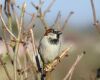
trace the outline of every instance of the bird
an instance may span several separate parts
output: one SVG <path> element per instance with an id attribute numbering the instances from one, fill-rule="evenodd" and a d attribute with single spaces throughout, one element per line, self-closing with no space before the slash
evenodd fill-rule
<path id="1" fill-rule="evenodd" d="M 46 30 L 43 36 L 40 40 L 38 51 L 40 55 L 41 59 L 43 62 L 43 64 L 47 64 L 51 62 L 58 57 L 61 45 L 61 37 L 60 37 L 62 33 L 63 32 L 50 28 Z"/>

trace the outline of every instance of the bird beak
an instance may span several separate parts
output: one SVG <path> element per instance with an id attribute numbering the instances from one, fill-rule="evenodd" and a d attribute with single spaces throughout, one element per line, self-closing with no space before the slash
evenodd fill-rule
<path id="1" fill-rule="evenodd" d="M 63 33 L 60 31 L 58 31 L 57 34 L 60 35 Z"/>

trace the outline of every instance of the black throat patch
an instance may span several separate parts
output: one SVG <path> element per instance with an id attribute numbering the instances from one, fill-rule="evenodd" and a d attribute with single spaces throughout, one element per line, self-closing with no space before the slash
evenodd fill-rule
<path id="1" fill-rule="evenodd" d="M 49 42 L 53 45 L 57 45 L 59 41 L 59 39 L 53 39 L 49 38 Z"/>

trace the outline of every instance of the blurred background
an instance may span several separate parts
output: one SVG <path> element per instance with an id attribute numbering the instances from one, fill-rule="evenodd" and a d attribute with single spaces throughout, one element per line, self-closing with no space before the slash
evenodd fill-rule
<path id="1" fill-rule="evenodd" d="M 100 69 L 100 34 L 98 30 L 97 30 L 95 26 L 93 26 L 93 17 L 91 5 L 90 0 L 77 0 L 73 2 L 73 0 L 56 0 L 54 4 L 51 9 L 51 12 L 47 13 L 45 17 L 46 21 L 50 27 L 54 22 L 59 11 L 61 12 L 61 24 L 62 26 L 64 22 L 67 17 L 72 10 L 74 13 L 71 17 L 66 25 L 66 27 L 64 30 L 64 35 L 65 42 L 62 43 L 62 50 L 72 44 L 73 45 L 69 52 L 69 57 L 66 58 L 62 60 L 62 61 L 52 73 L 52 76 L 54 80 L 62 80 L 67 73 L 71 66 L 74 62 L 77 57 L 77 55 L 83 52 L 84 51 L 86 51 L 86 53 L 82 59 L 76 67 L 72 77 L 72 80 L 92 80 L 91 77 L 94 80 L 96 73 L 96 71 L 99 67 Z M 22 5 L 24 1 L 26 1 L 27 5 L 26 6 L 26 11 L 30 13 L 35 13 L 36 11 L 31 4 L 31 2 L 33 2 L 37 5 L 39 5 L 38 3 L 39 1 L 37 0 L 16 0 L 16 5 L 22 6 L 20 5 Z M 38 44 L 40 39 L 43 34 L 43 28 L 41 25 L 41 21 L 40 23 L 37 19 L 36 23 L 36 27 L 34 28 L 35 36 L 37 42 L 37 46 Z M 100 21 L 100 0 L 94 0 L 94 3 L 96 11 L 97 20 Z M 45 10 L 52 0 L 44 0 L 45 2 L 42 8 L 43 12 Z M 32 17 L 26 14 L 25 13 L 25 17 L 24 21 L 25 25 L 27 25 Z M 4 76 L 3 75 L 2 77 L 0 72 L 0 80 L 6 80 Z M 20 10 L 16 8 L 18 15 L 20 15 Z M 4 4 L 4 0 L 0 0 L 0 3 Z M 6 17 L 4 14 L 3 16 L 5 19 L 6 22 Z M 0 71 L 5 74 L 1 68 Z M 0 35 L 2 35 L 1 33 L 1 29 L 0 31 Z M 1 25 L 1 20 L 0 23 Z"/>

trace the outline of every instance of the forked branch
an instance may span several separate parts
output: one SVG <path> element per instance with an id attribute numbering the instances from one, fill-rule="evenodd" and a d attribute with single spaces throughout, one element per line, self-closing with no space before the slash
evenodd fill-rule
<path id="1" fill-rule="evenodd" d="M 82 53 L 79 55 L 78 55 L 76 60 L 72 66 L 67 74 L 64 78 L 63 80 L 67 80 L 69 77 L 69 80 L 71 80 L 72 75 L 76 66 L 82 58 L 85 53 L 84 51 L 83 53 Z"/>

